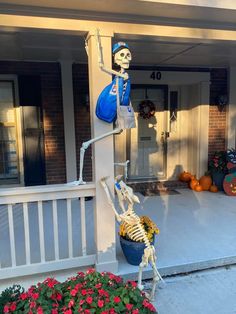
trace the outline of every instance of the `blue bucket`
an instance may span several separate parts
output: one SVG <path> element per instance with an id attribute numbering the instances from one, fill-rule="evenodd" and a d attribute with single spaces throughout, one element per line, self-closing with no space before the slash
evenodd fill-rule
<path id="1" fill-rule="evenodd" d="M 141 263 L 142 259 L 142 255 L 144 254 L 145 244 L 144 242 L 138 242 L 126 240 L 126 239 L 120 236 L 120 241 L 121 247 L 128 263 L 132 265 L 138 266 Z M 154 244 L 154 240 L 151 244 L 153 245 Z"/>

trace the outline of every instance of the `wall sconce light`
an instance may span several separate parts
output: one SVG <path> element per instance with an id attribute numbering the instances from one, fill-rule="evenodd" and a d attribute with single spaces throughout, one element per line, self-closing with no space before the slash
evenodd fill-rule
<path id="1" fill-rule="evenodd" d="M 85 107 L 88 112 L 90 109 L 90 103 L 89 94 L 85 93 L 87 94 L 82 94 L 82 97 L 81 98 L 83 107 Z"/>
<path id="2" fill-rule="evenodd" d="M 218 96 L 217 99 L 217 103 L 219 111 L 222 112 L 227 104 L 228 104 L 228 95 L 226 94 L 222 94 Z"/>

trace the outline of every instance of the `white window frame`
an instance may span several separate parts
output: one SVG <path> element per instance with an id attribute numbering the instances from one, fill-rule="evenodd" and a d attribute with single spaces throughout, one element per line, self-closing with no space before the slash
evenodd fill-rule
<path id="1" fill-rule="evenodd" d="M 0 185 L 0 188 L 24 186 L 24 174 L 23 153 L 23 146 L 22 119 L 22 110 L 20 106 L 19 105 L 19 95 L 18 82 L 17 75 L 0 75 L 0 81 L 12 81 L 13 83 L 13 89 L 14 101 L 15 108 L 16 126 L 16 132 L 17 148 L 18 156 L 19 176 L 19 183 L 15 184 L 16 183 L 10 184 L 4 184 Z"/>

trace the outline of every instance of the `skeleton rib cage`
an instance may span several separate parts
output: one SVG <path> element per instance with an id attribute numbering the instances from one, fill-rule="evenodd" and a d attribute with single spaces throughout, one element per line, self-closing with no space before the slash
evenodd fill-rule
<path id="1" fill-rule="evenodd" d="M 141 224 L 140 219 L 133 211 L 133 213 L 129 215 L 134 217 L 133 218 L 137 219 L 137 223 L 133 225 L 131 225 L 128 223 L 124 221 L 123 224 L 124 228 L 126 231 L 129 238 L 134 241 L 140 242 L 144 242 L 146 247 L 150 248 L 151 246 L 150 242 L 148 238 L 145 230 L 144 230 L 142 225 Z"/>

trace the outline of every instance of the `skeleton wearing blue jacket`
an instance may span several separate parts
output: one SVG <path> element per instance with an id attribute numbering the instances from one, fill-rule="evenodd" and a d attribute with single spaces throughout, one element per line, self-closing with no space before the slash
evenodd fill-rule
<path id="1" fill-rule="evenodd" d="M 123 42 L 119 42 L 115 44 L 114 43 L 112 51 L 114 59 L 114 63 L 120 67 L 120 72 L 117 72 L 111 84 L 105 87 L 101 93 L 98 99 L 96 109 L 96 114 L 98 118 L 104 121 L 109 123 L 113 122 L 117 120 L 117 127 L 121 129 L 126 129 L 135 127 L 135 121 L 133 109 L 130 100 L 130 80 L 128 74 L 125 70 L 129 68 L 129 64 L 132 59 L 131 53 L 127 44 Z M 123 76 L 119 76 L 120 73 Z"/>

